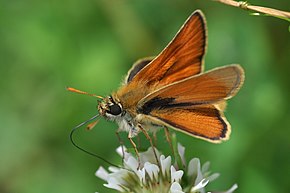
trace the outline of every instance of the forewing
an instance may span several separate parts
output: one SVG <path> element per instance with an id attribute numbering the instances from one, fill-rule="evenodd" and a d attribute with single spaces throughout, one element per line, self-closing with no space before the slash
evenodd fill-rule
<path id="1" fill-rule="evenodd" d="M 231 65 L 224 67 L 215 69 L 206 73 L 200 74 L 172 84 L 159 89 L 140 100 L 138 104 L 138 109 L 139 113 L 146 114 L 155 109 L 162 109 L 178 107 L 184 107 L 196 105 L 209 104 L 217 103 L 230 98 L 236 94 L 243 83 L 244 79 L 244 72 L 242 68 L 238 65 Z"/>
<path id="2" fill-rule="evenodd" d="M 221 142 L 219 141 L 228 139 L 230 132 L 230 126 L 229 124 L 221 112 L 213 105 L 202 105 L 200 106 L 195 106 L 194 108 L 184 109 L 180 108 L 166 109 L 156 109 L 150 112 L 149 116 L 156 118 L 158 120 L 162 121 L 164 125 L 168 126 L 176 130 L 183 132 L 192 136 L 200 138 L 216 143 Z"/>
<path id="3" fill-rule="evenodd" d="M 206 26 L 204 17 L 201 11 L 195 11 L 187 20 L 175 37 L 161 53 L 151 62 L 143 68 L 132 78 L 132 82 L 137 81 L 143 82 L 149 85 L 157 83 L 159 87 L 160 86 L 184 79 L 193 75 L 198 74 L 202 71 L 202 65 L 206 47 Z"/>

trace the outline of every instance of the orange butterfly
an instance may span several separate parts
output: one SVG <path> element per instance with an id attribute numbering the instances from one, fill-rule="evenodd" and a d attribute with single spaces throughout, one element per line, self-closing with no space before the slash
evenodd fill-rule
<path id="1" fill-rule="evenodd" d="M 165 128 L 169 127 L 195 137 L 216 143 L 228 139 L 231 130 L 230 125 L 224 116 L 223 112 L 226 100 L 231 98 L 238 92 L 244 81 L 244 70 L 238 65 L 232 65 L 214 69 L 210 71 L 203 73 L 203 62 L 206 49 L 207 37 L 206 23 L 202 12 L 197 10 L 186 21 L 174 38 L 160 54 L 154 58 L 147 58 L 137 61 L 129 71 L 122 86 L 115 92 L 106 98 L 98 97 L 103 99 L 98 105 L 98 110 L 101 116 L 111 121 L 116 121 L 119 126 L 119 131 L 126 131 L 130 140 L 141 132 L 155 132 L 160 128 Z M 86 94 L 87 93 L 71 88 L 67 89 L 71 91 Z"/>

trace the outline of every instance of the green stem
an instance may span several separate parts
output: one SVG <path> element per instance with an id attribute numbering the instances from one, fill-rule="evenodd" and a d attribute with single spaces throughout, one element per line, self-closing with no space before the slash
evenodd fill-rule
<path id="1" fill-rule="evenodd" d="M 185 166 L 183 165 L 182 160 L 179 153 L 178 152 L 178 144 L 177 140 L 176 135 L 175 133 L 172 133 L 172 138 L 171 136 L 172 140 L 172 144 L 174 151 L 174 157 L 179 169 L 184 169 Z"/>

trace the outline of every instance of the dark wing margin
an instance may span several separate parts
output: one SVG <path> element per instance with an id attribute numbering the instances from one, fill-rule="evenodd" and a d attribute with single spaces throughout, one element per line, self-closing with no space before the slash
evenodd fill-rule
<path id="1" fill-rule="evenodd" d="M 144 67 L 132 78 L 131 82 L 138 81 L 143 82 L 149 85 L 157 83 L 159 87 L 160 86 L 175 82 L 183 79 L 200 73 L 203 69 L 203 59 L 205 54 L 206 48 L 206 39 L 207 35 L 206 24 L 205 19 L 201 11 L 197 10 L 190 16 L 181 28 L 174 38 L 168 45 L 157 57 Z"/>

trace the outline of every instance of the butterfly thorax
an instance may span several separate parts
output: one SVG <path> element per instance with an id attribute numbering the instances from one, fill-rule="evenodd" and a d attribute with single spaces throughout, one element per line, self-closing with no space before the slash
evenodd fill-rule
<path id="1" fill-rule="evenodd" d="M 116 93 L 113 93 L 113 98 L 117 98 L 121 102 L 124 109 L 125 110 L 133 116 L 137 116 L 138 112 L 139 104 L 141 100 L 153 91 L 157 89 L 157 86 L 155 85 L 149 85 L 145 82 L 140 81 L 136 82 L 130 82 L 129 84 L 121 86 Z"/>

